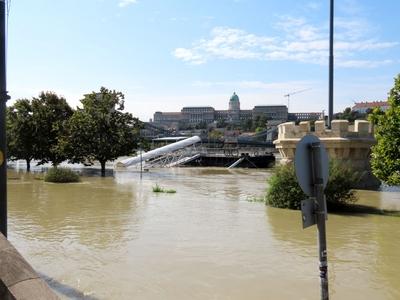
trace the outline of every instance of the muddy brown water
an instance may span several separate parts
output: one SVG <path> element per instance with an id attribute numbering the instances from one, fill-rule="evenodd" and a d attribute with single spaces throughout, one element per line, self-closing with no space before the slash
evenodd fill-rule
<path id="1" fill-rule="evenodd" d="M 301 229 L 300 212 L 270 208 L 251 199 L 264 195 L 269 170 L 233 170 L 201 168 L 156 169 L 144 174 L 141 181 L 138 172 L 117 172 L 114 177 L 83 177 L 83 182 L 76 184 L 50 184 L 36 179 L 31 175 L 9 171 L 8 191 L 9 197 L 9 239 L 37 270 L 46 277 L 64 299 L 302 299 L 319 299 L 319 291 L 316 228 Z M 330 294 L 332 299 L 400 299 L 400 217 L 374 215 L 344 215 L 330 214 L 327 226 Z M 400 190 L 385 192 L 358 191 L 360 203 L 388 209 L 400 209 Z M 176 190 L 176 194 L 154 194 L 151 189 L 155 184 Z"/>

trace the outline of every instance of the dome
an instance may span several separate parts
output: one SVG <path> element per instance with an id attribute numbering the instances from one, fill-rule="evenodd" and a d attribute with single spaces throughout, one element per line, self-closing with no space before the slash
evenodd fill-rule
<path id="1" fill-rule="evenodd" d="M 235 92 L 234 92 L 230 99 L 230 102 L 239 102 L 239 98 Z"/>

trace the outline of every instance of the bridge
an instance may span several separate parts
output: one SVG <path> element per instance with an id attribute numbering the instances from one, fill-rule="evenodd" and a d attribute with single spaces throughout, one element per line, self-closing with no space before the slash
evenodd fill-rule
<path id="1" fill-rule="evenodd" d="M 187 138 L 179 137 L 169 137 L 153 139 L 154 142 L 174 142 L 144 153 L 142 152 L 135 156 L 120 161 L 115 164 L 115 169 L 128 168 L 146 168 L 144 169 L 163 167 L 172 167 L 189 164 L 202 157 L 204 161 L 215 161 L 216 165 L 237 163 L 232 167 L 240 165 L 237 160 L 245 158 L 247 162 L 253 159 L 259 161 L 264 157 L 273 157 L 273 153 L 275 149 L 271 141 L 267 141 L 263 139 L 271 132 L 265 132 L 253 139 L 249 138 L 243 139 L 239 139 L 235 142 L 227 142 L 220 140 L 212 140 L 195 136 Z"/>

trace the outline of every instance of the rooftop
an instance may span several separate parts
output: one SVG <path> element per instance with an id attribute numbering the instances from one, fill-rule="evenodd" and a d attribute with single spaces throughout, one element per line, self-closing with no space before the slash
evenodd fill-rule
<path id="1" fill-rule="evenodd" d="M 362 108 L 379 107 L 385 106 L 389 106 L 389 103 L 386 101 L 374 101 L 370 102 L 366 101 L 367 102 L 356 102 L 354 106 L 353 105 L 353 109 Z"/>

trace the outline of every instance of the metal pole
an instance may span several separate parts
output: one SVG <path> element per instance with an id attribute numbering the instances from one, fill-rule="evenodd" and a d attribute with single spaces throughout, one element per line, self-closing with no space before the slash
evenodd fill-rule
<path id="1" fill-rule="evenodd" d="M 333 51 L 334 29 L 334 0 L 330 0 L 330 29 L 329 50 L 329 109 L 328 124 L 328 128 L 331 128 L 331 124 L 333 117 L 333 95 L 334 73 L 334 60 Z"/>
<path id="2" fill-rule="evenodd" d="M 319 255 L 319 271 L 321 291 L 321 300 L 329 300 L 328 283 L 328 274 L 327 253 L 326 230 L 326 226 L 325 222 L 327 213 L 326 208 L 326 201 L 324 195 L 323 178 L 322 174 L 321 159 L 321 151 L 320 142 L 311 144 L 312 170 L 312 174 L 314 186 L 314 195 L 316 199 L 316 207 L 315 212 L 318 231 Z"/>
<path id="3" fill-rule="evenodd" d="M 7 176 L 6 153 L 6 106 L 6 102 L 9 98 L 6 89 L 6 31 L 5 27 L 6 19 L 6 0 L 0 0 L 0 232 L 7 238 Z"/>
<path id="4" fill-rule="evenodd" d="M 140 179 L 142 179 L 142 169 L 143 171 L 142 166 L 142 150 L 140 147 Z"/>

